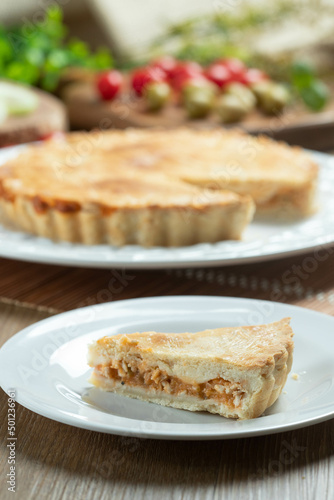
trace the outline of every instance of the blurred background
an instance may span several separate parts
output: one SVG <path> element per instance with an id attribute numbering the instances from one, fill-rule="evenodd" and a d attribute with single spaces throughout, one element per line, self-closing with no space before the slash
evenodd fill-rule
<path id="1" fill-rule="evenodd" d="M 199 20 L 210 16 L 243 17 L 245 31 L 237 21 L 234 25 L 242 43 L 243 37 L 249 38 L 246 32 L 253 21 L 254 27 L 258 32 L 258 43 L 254 43 L 254 47 L 262 52 L 293 50 L 319 43 L 329 44 L 333 41 L 334 13 L 334 0 L 298 0 L 294 2 L 283 1 L 269 2 L 258 0 L 213 0 L 209 2 L 205 0 L 168 0 L 164 2 L 157 2 L 153 0 L 144 0 L 140 3 L 133 0 L 66 0 L 51 1 L 47 0 L 17 0 L 14 2 L 3 2 L 0 6 L 0 22 L 7 26 L 38 23 L 45 18 L 45 14 L 51 6 L 57 6 L 64 12 L 64 22 L 72 36 L 77 36 L 95 48 L 102 44 L 106 45 L 118 55 L 123 58 L 141 57 L 149 52 L 154 41 L 167 32 L 172 26 L 192 20 Z M 246 26 L 247 15 L 250 25 Z"/>
<path id="2" fill-rule="evenodd" d="M 135 84 L 128 86 L 129 77 L 135 70 L 149 67 L 159 58 L 172 55 L 178 61 L 191 61 L 200 64 L 206 77 L 211 65 L 229 59 L 241 61 L 246 67 L 258 71 L 250 74 L 251 85 L 247 79 L 247 86 L 255 92 L 258 112 L 251 114 L 238 111 L 241 118 L 235 119 L 237 114 L 224 109 L 223 103 L 218 117 L 209 119 L 229 126 L 232 122 L 241 123 L 249 132 L 265 132 L 293 143 L 324 149 L 334 146 L 334 122 L 331 104 L 331 90 L 334 77 L 334 0 L 279 0 L 272 2 L 257 0 L 168 0 L 164 2 L 125 0 L 121 2 L 114 0 L 17 0 L 13 2 L 2 2 L 0 6 L 0 78 L 28 84 L 48 92 L 61 99 L 67 108 L 70 128 L 89 129 L 98 126 L 102 114 L 110 115 L 116 127 L 169 124 L 178 125 L 187 119 L 203 117 L 191 115 L 192 103 L 185 103 L 186 114 L 181 116 L 177 110 L 169 117 L 170 99 L 162 112 L 145 116 L 145 112 L 153 110 L 159 89 L 148 95 L 147 107 L 139 102 L 128 109 L 129 120 L 115 118 L 111 101 L 128 99 L 130 90 L 142 97 Z M 283 128 L 309 125 L 325 135 L 322 142 L 310 144 L 299 135 L 276 134 L 277 124 L 271 126 L 274 132 L 269 130 L 267 115 L 279 116 L 284 108 L 286 115 L 292 110 L 292 119 L 286 119 Z M 102 72 L 118 70 L 126 81 L 114 94 L 106 78 L 99 86 L 97 81 Z M 250 87 L 260 79 L 260 71 L 268 80 L 264 98 L 258 96 L 262 89 Z M 209 79 L 219 86 L 219 91 L 226 92 L 227 86 L 219 85 L 211 75 Z M 168 80 L 175 99 L 174 83 Z M 106 92 L 101 91 L 101 85 L 109 85 Z M 232 83 L 246 83 L 235 77 Z M 92 109 L 93 100 L 101 110 Z"/>

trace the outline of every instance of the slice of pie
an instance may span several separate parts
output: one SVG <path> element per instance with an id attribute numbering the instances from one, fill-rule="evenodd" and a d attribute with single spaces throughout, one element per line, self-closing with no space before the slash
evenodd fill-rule
<path id="1" fill-rule="evenodd" d="M 290 319 L 286 318 L 268 325 L 221 328 L 194 333 L 171 334 L 151 332 L 116 335 L 102 338 L 89 346 L 88 363 L 94 370 L 89 381 L 101 389 L 159 404 L 192 411 L 206 411 L 219 414 L 225 417 L 244 419 L 251 419 L 259 416 L 276 401 L 282 390 L 292 365 L 293 343 L 293 333 L 289 323 Z"/>

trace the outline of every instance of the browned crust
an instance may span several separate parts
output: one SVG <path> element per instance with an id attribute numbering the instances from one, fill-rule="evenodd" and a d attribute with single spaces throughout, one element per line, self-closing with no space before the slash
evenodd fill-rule
<path id="1" fill-rule="evenodd" d="M 44 237 L 57 241 L 64 241 L 82 243 L 91 245 L 105 243 L 117 246 L 129 244 L 137 244 L 148 247 L 153 246 L 179 246 L 188 245 L 204 242 L 215 242 L 228 239 L 240 239 L 243 230 L 253 216 L 254 210 L 253 204 L 250 199 L 245 198 L 239 203 L 193 207 L 136 207 L 128 208 L 95 206 L 86 208 L 74 202 L 70 204 L 56 201 L 53 207 L 37 197 L 29 198 L 21 196 L 11 197 L 4 195 L 0 198 L 0 221 L 7 225 Z"/>
<path id="2" fill-rule="evenodd" d="M 111 335 L 103 337 L 96 341 L 96 345 L 107 353 L 111 353 L 115 348 L 119 348 L 124 354 L 131 352 L 138 352 L 144 355 L 150 355 L 157 352 L 173 361 L 173 357 L 183 352 L 191 359 L 196 358 L 206 359 L 210 362 L 221 362 L 226 358 L 229 364 L 252 370 L 256 368 L 262 369 L 264 373 L 274 367 L 280 369 L 286 362 L 286 351 L 291 355 L 293 348 L 293 333 L 290 323 L 290 318 L 284 318 L 273 323 L 252 326 L 230 327 L 217 328 L 212 330 L 206 330 L 195 333 L 169 333 L 149 332 Z"/>

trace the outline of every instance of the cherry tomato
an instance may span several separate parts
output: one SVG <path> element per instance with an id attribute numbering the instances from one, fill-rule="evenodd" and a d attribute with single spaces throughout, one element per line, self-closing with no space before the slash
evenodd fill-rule
<path id="1" fill-rule="evenodd" d="M 180 91 L 183 86 L 188 80 L 197 78 L 199 79 L 203 78 L 203 69 L 198 63 L 190 61 L 182 62 L 177 64 L 175 68 L 170 72 L 169 80 L 173 88 Z"/>
<path id="2" fill-rule="evenodd" d="M 241 82 L 242 83 L 249 86 L 250 85 L 266 80 L 270 79 L 269 78 L 267 74 L 261 70 L 254 68 L 249 68 L 244 74 L 243 78 Z"/>
<path id="3" fill-rule="evenodd" d="M 145 86 L 149 83 L 155 83 L 162 82 L 166 80 L 166 76 L 164 72 L 161 68 L 157 67 L 143 67 L 145 68 L 140 68 L 135 71 L 132 76 L 132 86 L 134 90 L 138 96 L 142 96 Z"/>
<path id="4" fill-rule="evenodd" d="M 219 87 L 221 88 L 230 83 L 237 82 L 244 83 L 245 73 L 247 72 L 247 68 L 241 60 L 230 58 L 216 61 L 207 69 L 206 73 L 206 77 L 213 82 Z"/>
<path id="5" fill-rule="evenodd" d="M 234 82 L 235 81 L 240 81 L 243 77 L 246 71 L 247 71 L 247 67 L 245 65 L 241 60 L 233 58 L 227 58 L 229 59 L 224 59 L 220 61 L 220 64 L 224 65 L 229 71 Z"/>
<path id="6" fill-rule="evenodd" d="M 165 55 L 154 61 L 152 65 L 153 67 L 157 67 L 164 71 L 167 77 L 171 77 L 170 76 L 178 65 L 178 61 L 173 57 L 168 55 Z"/>
<path id="7" fill-rule="evenodd" d="M 119 71 L 115 70 L 111 70 L 103 73 L 98 76 L 97 83 L 97 87 L 99 91 L 100 95 L 103 100 L 110 100 L 114 98 L 119 92 L 121 88 L 123 81 L 123 76 Z"/>
<path id="8" fill-rule="evenodd" d="M 228 68 L 224 65 L 220 63 L 213 63 L 206 71 L 205 76 L 206 74 L 207 80 L 208 79 L 214 83 L 219 87 L 221 88 L 225 86 L 227 84 L 232 82 L 233 78 Z"/>

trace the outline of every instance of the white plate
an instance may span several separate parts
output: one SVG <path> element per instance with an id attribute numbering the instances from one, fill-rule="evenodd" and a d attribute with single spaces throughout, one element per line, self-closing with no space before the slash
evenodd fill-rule
<path id="1" fill-rule="evenodd" d="M 15 389 L 19 403 L 35 412 L 57 421 L 92 430 L 115 434 L 164 439 L 223 439 L 275 433 L 306 426 L 334 417 L 334 319 L 329 316 L 298 307 L 278 303 L 248 299 L 213 297 L 182 296 L 128 300 L 80 309 L 59 315 L 33 325 L 11 338 L 0 350 L 0 386 L 8 393 L 11 388 Z M 86 383 L 91 371 L 86 363 L 87 343 L 104 335 L 149 330 L 168 332 L 196 331 L 208 328 L 263 323 L 277 320 L 291 315 L 295 338 L 295 352 L 292 372 L 300 377 L 295 381 L 290 374 L 284 390 L 276 403 L 259 418 L 246 421 L 237 421 L 206 413 L 195 413 L 164 407 L 104 392 Z"/>
<path id="2" fill-rule="evenodd" d="M 160 247 L 148 249 L 137 246 L 129 246 L 118 248 L 105 245 L 86 246 L 81 244 L 55 243 L 46 239 L 6 229 L 0 225 L 0 256 L 21 260 L 63 265 L 104 268 L 128 268 L 145 269 L 177 267 L 227 265 L 267 260 L 306 252 L 316 248 L 328 246 L 334 242 L 334 157 L 319 153 L 313 153 L 321 166 L 319 188 L 319 199 L 320 209 L 316 215 L 298 222 L 279 223 L 254 221 L 245 232 L 243 241 L 227 241 L 214 244 L 201 244 L 178 248 L 164 248 Z M 0 164 L 17 155 L 22 146 L 0 150 Z"/>

